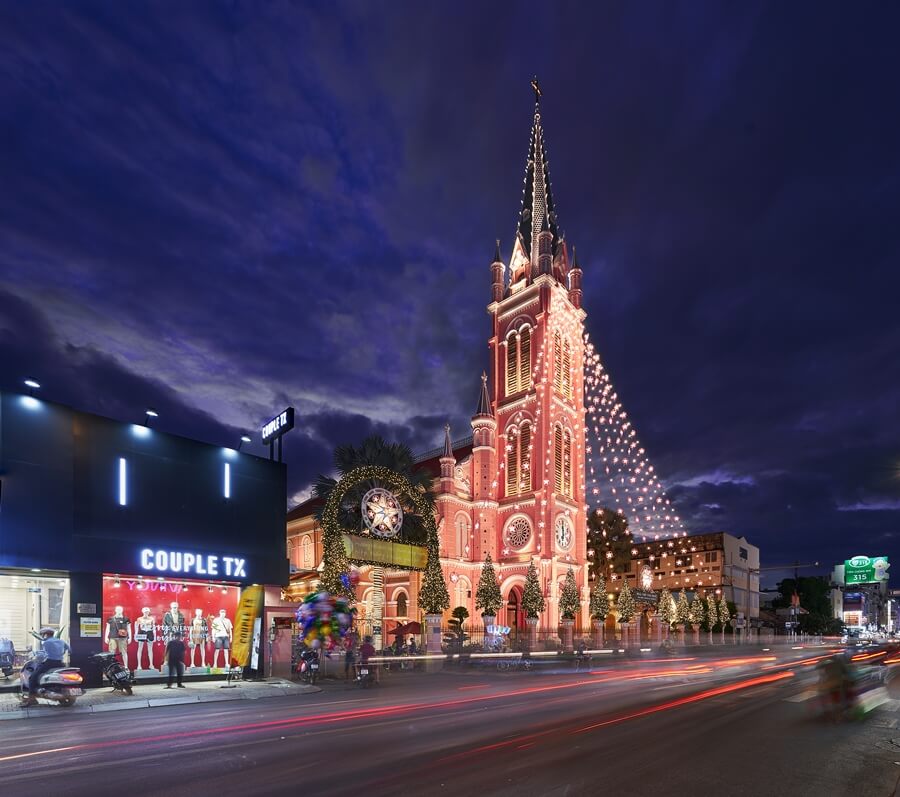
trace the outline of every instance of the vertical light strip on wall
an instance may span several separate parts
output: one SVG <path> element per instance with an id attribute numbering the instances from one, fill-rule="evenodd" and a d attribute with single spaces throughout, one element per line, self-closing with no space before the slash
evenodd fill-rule
<path id="1" fill-rule="evenodd" d="M 124 507 L 127 503 L 127 463 L 125 458 L 119 458 L 119 505 Z"/>
<path id="2" fill-rule="evenodd" d="M 224 468 L 223 487 L 224 497 L 228 500 L 231 496 L 231 478 L 230 463 L 224 463 Z"/>

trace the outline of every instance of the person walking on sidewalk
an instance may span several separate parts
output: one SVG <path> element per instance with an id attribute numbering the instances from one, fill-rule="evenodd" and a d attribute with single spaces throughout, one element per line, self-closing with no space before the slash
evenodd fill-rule
<path id="1" fill-rule="evenodd" d="M 168 666 L 168 676 L 166 688 L 172 688 L 173 679 L 177 676 L 177 688 L 185 688 L 182 683 L 184 668 L 185 644 L 181 638 L 176 636 L 169 641 L 166 648 L 166 659 Z"/>

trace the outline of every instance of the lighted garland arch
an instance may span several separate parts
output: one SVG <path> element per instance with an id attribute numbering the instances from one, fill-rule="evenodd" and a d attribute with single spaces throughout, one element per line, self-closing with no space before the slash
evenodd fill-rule
<path id="1" fill-rule="evenodd" d="M 433 511 L 422 495 L 403 475 L 383 466 L 364 466 L 354 469 L 343 476 L 331 491 L 322 513 L 321 524 L 323 532 L 323 562 L 322 585 L 325 590 L 354 597 L 352 591 L 342 582 L 341 577 L 350 567 L 341 539 L 341 534 L 348 532 L 340 526 L 338 519 L 341 505 L 347 493 L 360 482 L 375 481 L 389 488 L 396 494 L 401 495 L 412 504 L 425 525 L 427 557 L 422 586 L 419 596 L 419 605 L 427 614 L 438 614 L 450 607 L 450 599 L 441 568 L 439 554 L 439 538 Z M 379 566 L 389 566 L 396 569 L 420 570 L 414 567 L 399 567 L 390 563 L 354 559 L 354 562 Z"/>

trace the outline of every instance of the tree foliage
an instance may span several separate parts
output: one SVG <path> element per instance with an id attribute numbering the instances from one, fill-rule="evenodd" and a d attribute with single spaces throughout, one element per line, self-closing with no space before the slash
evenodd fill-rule
<path id="1" fill-rule="evenodd" d="M 625 516 L 610 508 L 600 507 L 587 516 L 587 548 L 594 553 L 589 555 L 589 571 L 594 582 L 601 575 L 606 578 L 613 573 L 623 573 L 628 569 L 632 556 L 633 539 L 628 528 L 628 522 Z"/>
<path id="2" fill-rule="evenodd" d="M 574 619 L 579 608 L 580 602 L 579 594 L 573 570 L 570 566 L 567 572 L 563 587 L 559 600 L 559 606 L 560 614 L 563 619 Z"/>
<path id="3" fill-rule="evenodd" d="M 669 626 L 675 621 L 676 615 L 674 601 L 668 588 L 663 587 L 659 595 L 657 610 L 659 620 L 664 626 Z"/>
<path id="4" fill-rule="evenodd" d="M 718 622 L 718 611 L 715 596 L 713 593 L 709 593 L 707 597 L 707 622 L 708 630 L 712 631 Z"/>
<path id="5" fill-rule="evenodd" d="M 705 616 L 704 605 L 699 593 L 695 593 L 694 598 L 690 605 L 689 616 L 689 622 L 692 624 L 700 625 L 704 622 Z"/>
<path id="6" fill-rule="evenodd" d="M 484 563 L 476 592 L 476 608 L 482 611 L 483 615 L 495 616 L 503 603 L 502 597 L 491 557 L 488 552 Z"/>
<path id="7" fill-rule="evenodd" d="M 719 602 L 718 613 L 719 622 L 722 624 L 723 630 L 727 627 L 732 615 L 728 605 L 723 594 Z"/>

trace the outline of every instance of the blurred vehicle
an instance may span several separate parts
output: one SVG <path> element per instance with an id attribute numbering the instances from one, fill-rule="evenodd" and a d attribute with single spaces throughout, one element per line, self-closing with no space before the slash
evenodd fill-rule
<path id="1" fill-rule="evenodd" d="M 25 663 L 20 673 L 20 680 L 23 696 L 23 705 L 36 705 L 39 698 L 58 703 L 62 706 L 69 707 L 74 705 L 78 696 L 85 694 L 82 688 L 83 678 L 79 669 L 72 667 L 55 667 L 41 674 L 35 691 L 28 692 L 30 678 L 34 670 L 44 658 L 40 653 Z"/>
<path id="2" fill-rule="evenodd" d="M 0 638 L 0 671 L 2 671 L 4 678 L 8 680 L 13 671 L 15 660 L 15 648 L 13 642 L 7 638 Z"/>

